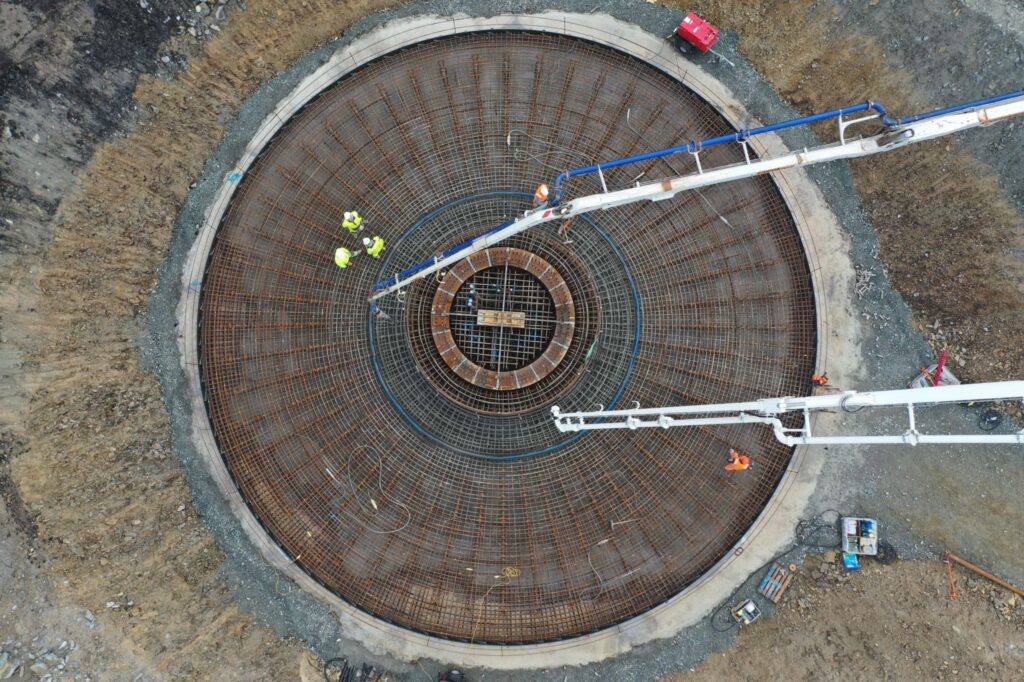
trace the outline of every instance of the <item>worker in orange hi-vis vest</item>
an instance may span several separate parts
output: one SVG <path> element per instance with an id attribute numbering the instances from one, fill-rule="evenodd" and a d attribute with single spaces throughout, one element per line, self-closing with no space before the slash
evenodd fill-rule
<path id="1" fill-rule="evenodd" d="M 536 190 L 534 196 L 534 207 L 541 207 L 547 203 L 549 195 L 549 189 L 547 185 L 542 183 Z"/>
<path id="2" fill-rule="evenodd" d="M 751 465 L 751 461 L 749 457 L 740 453 L 734 449 L 730 449 L 729 454 L 730 462 L 723 467 L 729 471 L 739 471 L 748 469 Z"/>
<path id="3" fill-rule="evenodd" d="M 811 379 L 814 384 L 821 386 L 828 384 L 829 380 L 826 372 L 821 375 L 812 375 Z"/>

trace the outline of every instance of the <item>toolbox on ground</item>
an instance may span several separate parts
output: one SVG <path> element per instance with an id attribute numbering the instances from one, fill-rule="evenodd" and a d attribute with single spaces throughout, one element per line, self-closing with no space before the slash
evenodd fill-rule
<path id="1" fill-rule="evenodd" d="M 842 517 L 841 522 L 841 552 L 859 555 L 876 556 L 878 552 L 878 523 L 875 519 L 852 517 Z"/>
<path id="2" fill-rule="evenodd" d="M 730 611 L 735 621 L 741 625 L 749 625 L 760 619 L 762 612 L 751 599 L 747 599 L 732 608 Z"/>

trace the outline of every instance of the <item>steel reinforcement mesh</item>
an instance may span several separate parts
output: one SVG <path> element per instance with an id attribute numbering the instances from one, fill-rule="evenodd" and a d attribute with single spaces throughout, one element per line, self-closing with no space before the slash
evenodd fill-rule
<path id="1" fill-rule="evenodd" d="M 540 254 L 563 278 L 574 303 L 575 325 L 565 356 L 544 379 L 523 390 L 497 391 L 480 388 L 456 375 L 441 358 L 430 325 L 435 286 L 433 282 L 411 290 L 404 313 L 410 318 L 406 327 L 374 327 L 373 334 L 382 380 L 412 420 L 431 424 L 431 431 L 450 448 L 459 448 L 468 453 L 506 456 L 555 446 L 560 434 L 552 431 L 548 412 L 540 406 L 549 405 L 557 397 L 584 404 L 605 400 L 624 385 L 638 335 L 638 296 L 630 285 L 608 238 L 600 236 L 574 252 L 575 244 L 563 244 L 549 228 L 536 230 L 504 242 L 532 254 Z M 461 412 L 462 418 L 433 419 L 438 404 L 423 383 L 425 378 L 459 405 L 470 408 Z M 604 321 L 605 349 L 615 352 L 596 353 L 602 306 L 623 311 L 617 316 Z M 491 196 L 477 200 L 486 202 L 489 211 L 497 212 L 507 206 L 513 213 L 524 200 L 516 195 L 507 203 Z M 588 275 L 592 268 L 606 273 L 599 281 Z M 413 250 L 424 248 L 415 240 L 411 240 Z"/>
<path id="2" fill-rule="evenodd" d="M 554 302 L 544 285 L 532 274 L 506 265 L 499 267 L 492 267 L 472 275 L 456 294 L 456 308 L 450 315 L 450 325 L 456 345 L 469 360 L 485 368 L 500 372 L 509 372 L 531 364 L 544 352 L 554 335 L 556 323 Z M 503 324 L 491 325 L 478 324 L 479 311 L 518 311 L 523 313 L 523 322 L 521 326 Z"/>
<path id="3" fill-rule="evenodd" d="M 474 642 L 517 643 L 553 640 L 589 632 L 635 616 L 669 598 L 705 572 L 737 542 L 770 498 L 792 454 L 758 426 L 559 434 L 550 421 L 549 408 L 710 403 L 807 393 L 815 355 L 815 318 L 809 272 L 791 216 L 770 179 L 761 178 L 714 187 L 666 201 L 619 208 L 579 219 L 564 232 L 547 225 L 508 244 L 540 255 L 556 266 L 573 291 L 578 321 L 572 347 L 557 369 L 527 392 L 488 390 L 447 375 L 430 338 L 429 306 L 438 282 L 428 281 L 382 303 L 389 320 L 370 318 L 365 297 L 372 283 L 525 209 L 535 185 L 566 168 L 725 133 L 731 128 L 712 108 L 686 88 L 645 64 L 604 47 L 553 35 L 510 32 L 466 35 L 410 46 L 361 68 L 324 92 L 281 130 L 243 179 L 216 237 L 203 282 L 199 336 L 205 399 L 224 460 L 254 514 L 296 563 L 343 599 L 382 619 L 431 635 Z M 379 261 L 361 254 L 343 271 L 332 263 L 335 247 L 360 243 L 340 227 L 342 212 L 359 209 L 369 235 L 380 234 L 388 247 Z M 614 169 L 604 176 L 611 188 L 688 172 L 694 159 L 685 157 Z M 704 167 L 741 161 L 741 149 L 719 145 L 702 156 Z M 755 466 L 737 474 L 722 470 L 730 447 L 749 453 Z M 567 198 L 600 189 L 596 179 L 570 180 Z"/>

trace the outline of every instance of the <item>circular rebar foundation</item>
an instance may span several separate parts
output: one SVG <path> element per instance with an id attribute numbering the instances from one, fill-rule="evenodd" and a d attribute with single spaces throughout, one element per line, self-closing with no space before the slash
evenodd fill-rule
<path id="1" fill-rule="evenodd" d="M 572 637 L 628 619 L 670 598 L 706 571 L 742 536 L 771 496 L 791 455 L 763 429 L 738 427 L 559 434 L 548 409 L 726 402 L 809 392 L 815 356 L 814 304 L 809 273 L 792 217 L 768 178 L 729 183 L 661 202 L 619 208 L 584 217 L 567 227 L 543 226 L 502 245 L 542 258 L 558 272 L 572 296 L 574 326 L 563 357 L 531 384 L 495 390 L 458 374 L 435 345 L 432 314 L 446 280 L 422 282 L 382 304 L 387 320 L 370 316 L 365 296 L 372 283 L 527 209 L 534 186 L 564 169 L 731 131 L 714 109 L 677 82 L 636 59 L 583 41 L 547 34 L 497 32 L 445 38 L 408 47 L 363 66 L 325 91 L 282 129 L 242 180 L 213 244 L 202 285 L 199 342 L 205 403 L 226 465 L 254 514 L 294 561 L 337 595 L 371 614 L 415 631 L 471 642 L 524 643 Z M 342 271 L 331 260 L 336 246 L 359 246 L 340 225 L 342 212 L 355 208 L 389 246 L 379 261 L 363 255 Z M 654 160 L 604 174 L 610 188 L 695 170 L 692 158 Z M 720 146 L 702 155 L 704 168 L 742 161 L 742 150 Z M 753 469 L 732 474 L 723 470 L 730 447 L 751 455 Z M 570 196 L 601 191 L 597 181 L 578 179 L 568 186 Z M 523 339 L 523 349 L 551 346 Z"/>

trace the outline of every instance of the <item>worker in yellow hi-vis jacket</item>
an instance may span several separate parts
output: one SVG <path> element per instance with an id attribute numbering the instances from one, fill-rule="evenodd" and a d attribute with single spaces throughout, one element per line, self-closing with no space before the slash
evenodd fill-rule
<path id="1" fill-rule="evenodd" d="M 350 250 L 344 247 L 338 247 L 335 252 L 335 262 L 338 267 L 342 269 L 347 267 L 354 256 L 358 255 L 359 251 L 354 253 Z"/>
<path id="2" fill-rule="evenodd" d="M 384 249 L 385 244 L 383 239 L 379 236 L 375 235 L 372 239 L 365 237 L 361 240 L 366 249 L 366 253 L 375 259 L 379 258 Z"/>
<path id="3" fill-rule="evenodd" d="M 343 218 L 342 227 L 354 234 L 354 233 L 363 229 L 362 223 L 362 219 L 358 212 L 354 211 L 346 211 Z"/>

